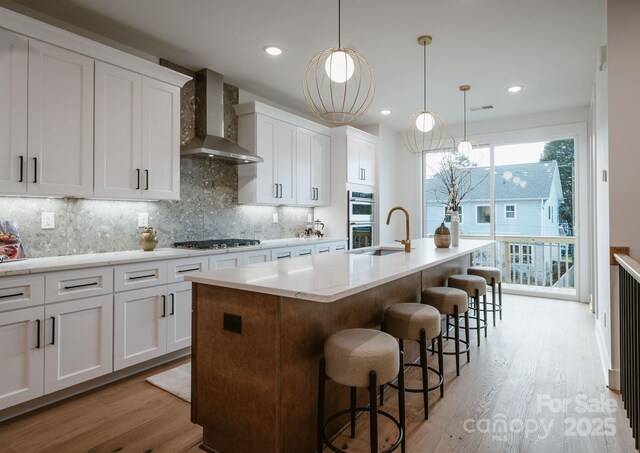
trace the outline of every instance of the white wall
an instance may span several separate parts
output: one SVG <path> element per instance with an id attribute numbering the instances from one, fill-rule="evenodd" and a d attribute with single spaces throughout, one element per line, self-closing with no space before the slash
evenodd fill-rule
<path id="1" fill-rule="evenodd" d="M 609 221 L 610 243 L 615 246 L 630 246 L 630 256 L 640 262 L 640 236 L 637 231 L 640 224 L 640 212 L 638 200 L 640 185 L 638 174 L 640 167 L 640 149 L 638 142 L 637 112 L 640 100 L 640 3 L 636 0 L 609 0 L 607 5 L 608 55 L 608 111 Z M 614 372 L 619 369 L 618 316 L 618 267 L 612 266 L 610 274 L 611 304 L 611 364 Z"/>

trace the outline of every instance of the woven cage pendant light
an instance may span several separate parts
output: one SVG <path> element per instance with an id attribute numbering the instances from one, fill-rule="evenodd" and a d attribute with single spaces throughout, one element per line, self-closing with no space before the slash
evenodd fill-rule
<path id="1" fill-rule="evenodd" d="M 432 41 L 432 37 L 427 35 L 418 37 L 418 42 L 423 48 L 423 109 L 410 117 L 407 121 L 403 130 L 402 135 L 403 143 L 406 150 L 415 155 L 421 155 L 427 153 L 440 151 L 444 148 L 448 137 L 447 126 L 446 122 L 438 114 L 427 110 L 427 83 L 426 48 Z"/>
<path id="2" fill-rule="evenodd" d="M 303 78 L 303 91 L 306 103 L 310 110 L 319 118 L 330 123 L 339 124 L 351 123 L 366 113 L 372 102 L 375 92 L 375 77 L 372 69 L 363 55 L 352 48 L 341 47 L 341 0 L 338 0 L 338 47 L 325 49 L 313 56 L 306 68 Z"/>

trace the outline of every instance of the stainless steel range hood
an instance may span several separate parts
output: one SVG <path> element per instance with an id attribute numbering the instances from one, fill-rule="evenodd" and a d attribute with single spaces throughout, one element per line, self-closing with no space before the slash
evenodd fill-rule
<path id="1" fill-rule="evenodd" d="M 201 155 L 224 160 L 237 164 L 242 164 L 263 162 L 262 158 L 224 137 L 223 75 L 208 69 L 203 69 L 196 72 L 195 79 L 196 87 L 195 91 L 196 97 L 196 136 L 181 147 L 181 155 Z"/>

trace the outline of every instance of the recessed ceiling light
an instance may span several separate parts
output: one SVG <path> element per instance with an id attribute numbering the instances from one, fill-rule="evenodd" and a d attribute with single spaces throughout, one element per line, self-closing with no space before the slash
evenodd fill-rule
<path id="1" fill-rule="evenodd" d="M 523 87 L 518 85 L 514 86 L 512 86 L 507 89 L 508 92 L 512 93 L 516 93 L 521 91 Z"/>
<path id="2" fill-rule="evenodd" d="M 381 111 L 380 109 L 380 114 L 384 115 L 386 116 L 391 114 L 391 110 L 389 109 L 382 109 Z"/>
<path id="3" fill-rule="evenodd" d="M 274 56 L 277 56 L 282 54 L 282 50 L 278 47 L 274 46 L 266 46 L 265 45 L 264 50 L 267 54 Z"/>

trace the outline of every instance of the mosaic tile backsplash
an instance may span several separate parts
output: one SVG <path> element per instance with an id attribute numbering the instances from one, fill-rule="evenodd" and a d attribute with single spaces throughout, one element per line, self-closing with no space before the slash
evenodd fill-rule
<path id="1" fill-rule="evenodd" d="M 158 231 L 159 247 L 167 247 L 178 241 L 231 237 L 237 237 L 263 240 L 294 237 L 307 225 L 307 214 L 314 210 L 306 208 L 237 205 L 237 167 L 218 160 L 198 158 L 181 158 L 181 200 L 151 202 L 68 199 L 0 197 L 0 220 L 16 220 L 28 258 L 140 249 L 136 239 L 140 230 L 137 226 L 138 212 L 148 212 L 150 225 Z M 41 212 L 55 212 L 55 230 L 41 230 Z M 273 215 L 277 211 L 280 223 L 273 224 Z"/>

